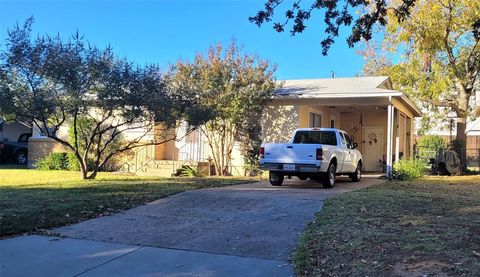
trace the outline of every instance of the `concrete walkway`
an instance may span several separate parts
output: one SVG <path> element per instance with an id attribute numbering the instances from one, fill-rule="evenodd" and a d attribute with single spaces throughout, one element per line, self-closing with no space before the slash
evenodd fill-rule
<path id="1" fill-rule="evenodd" d="M 293 275 L 293 268 L 289 262 L 299 236 L 308 222 L 313 220 L 315 213 L 319 211 L 325 198 L 336 194 L 366 187 L 383 182 L 376 176 L 364 178 L 359 184 L 340 178 L 334 189 L 323 189 L 318 183 L 296 179 L 286 180 L 282 187 L 271 187 L 266 181 L 228 187 L 185 192 L 110 216 L 97 218 L 54 230 L 62 238 L 34 236 L 21 237 L 0 241 L 0 276 L 39 275 L 55 276 L 96 275 L 144 275 L 179 276 L 287 276 Z"/>
<path id="2" fill-rule="evenodd" d="M 24 236 L 0 241 L 0 261 L 1 267 L 0 276 L 4 277 L 11 276 L 289 276 L 293 274 L 291 266 L 287 263 L 283 263 L 278 261 L 239 257 L 197 252 L 148 247 L 63 238 L 40 236 Z"/>

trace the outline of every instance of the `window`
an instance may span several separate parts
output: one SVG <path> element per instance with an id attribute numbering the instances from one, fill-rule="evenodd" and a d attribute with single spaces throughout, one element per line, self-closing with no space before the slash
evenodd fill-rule
<path id="1" fill-rule="evenodd" d="M 343 145 L 346 147 L 347 147 L 347 145 L 344 135 L 344 133 L 340 133 L 340 137 Z"/>
<path id="2" fill-rule="evenodd" d="M 337 145 L 337 141 L 335 132 L 333 131 L 298 131 L 295 135 L 293 143 L 302 144 L 318 144 L 333 145 Z"/>
<path id="3" fill-rule="evenodd" d="M 310 118 L 309 127 L 314 128 L 321 127 L 322 118 L 321 114 L 312 113 L 311 111 L 310 116 Z"/>
<path id="4" fill-rule="evenodd" d="M 343 134 L 345 135 L 345 139 L 347 144 L 346 143 L 347 147 L 347 148 L 351 148 L 351 149 L 355 148 L 353 146 L 353 144 L 351 140 L 347 134 Z"/>
<path id="5" fill-rule="evenodd" d="M 335 120 L 330 120 L 330 128 L 335 128 Z"/>

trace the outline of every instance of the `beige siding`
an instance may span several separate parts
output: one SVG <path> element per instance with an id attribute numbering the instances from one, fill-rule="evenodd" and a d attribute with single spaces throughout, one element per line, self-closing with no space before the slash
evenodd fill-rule
<path id="1" fill-rule="evenodd" d="M 33 137 L 29 139 L 28 146 L 28 165 L 30 169 L 37 160 L 45 157 L 51 153 L 56 152 L 66 152 L 68 151 L 66 147 L 50 138 L 35 138 Z"/>
<path id="2" fill-rule="evenodd" d="M 270 143 L 287 142 L 290 138 L 295 129 L 299 128 L 299 107 L 295 105 L 283 105 L 281 106 L 268 106 L 265 111 L 263 119 L 263 141 L 266 143 Z"/>
<path id="3" fill-rule="evenodd" d="M 16 142 L 21 134 L 26 133 L 31 133 L 31 128 L 27 127 L 24 125 L 20 123 L 16 122 L 12 122 L 8 123 L 4 122 L 2 127 L 2 131 L 0 131 L 0 141 L 3 141 Z"/>

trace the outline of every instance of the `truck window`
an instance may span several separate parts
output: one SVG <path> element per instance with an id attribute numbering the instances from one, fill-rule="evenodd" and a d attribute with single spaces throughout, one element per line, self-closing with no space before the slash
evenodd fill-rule
<path id="1" fill-rule="evenodd" d="M 351 140 L 347 134 L 343 134 L 345 135 L 345 139 L 347 144 L 347 147 L 353 149 L 353 145 Z"/>
<path id="2" fill-rule="evenodd" d="M 346 148 L 347 146 L 347 145 L 344 135 L 344 133 L 340 132 L 339 132 L 342 143 Z"/>
<path id="3" fill-rule="evenodd" d="M 295 135 L 293 142 L 293 143 L 302 144 L 318 144 L 333 145 L 337 145 L 337 141 L 335 131 L 298 131 Z"/>

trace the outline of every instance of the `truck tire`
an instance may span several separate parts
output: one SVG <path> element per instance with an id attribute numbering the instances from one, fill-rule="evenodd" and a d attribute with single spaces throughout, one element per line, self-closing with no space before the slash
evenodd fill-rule
<path id="1" fill-rule="evenodd" d="M 271 185 L 274 186 L 281 186 L 283 182 L 284 178 L 284 175 L 281 173 L 273 171 L 270 171 L 269 174 L 269 180 Z"/>
<path id="2" fill-rule="evenodd" d="M 23 165 L 27 164 L 27 153 L 23 152 L 20 152 L 15 155 L 15 162 L 21 165 Z"/>
<path id="3" fill-rule="evenodd" d="M 299 175 L 298 178 L 303 181 L 307 179 L 309 177 L 305 175 Z"/>
<path id="4" fill-rule="evenodd" d="M 330 164 L 324 177 L 323 178 L 322 183 L 324 188 L 331 188 L 333 187 L 335 183 L 336 171 L 336 167 L 334 163 L 330 163 Z"/>
<path id="5" fill-rule="evenodd" d="M 357 167 L 355 172 L 350 175 L 351 180 L 354 182 L 359 182 L 361 179 L 361 170 L 362 164 L 360 163 L 358 163 Z"/>

